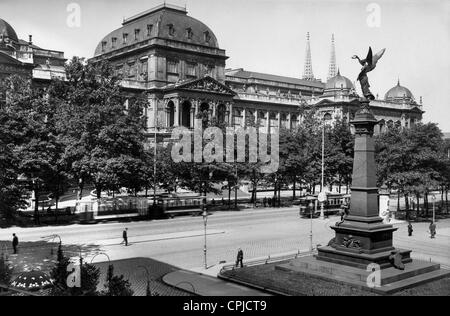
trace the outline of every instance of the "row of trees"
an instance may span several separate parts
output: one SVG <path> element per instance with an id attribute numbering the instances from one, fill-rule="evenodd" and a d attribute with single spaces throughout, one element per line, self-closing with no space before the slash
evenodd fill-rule
<path id="1" fill-rule="evenodd" d="M 444 200 L 448 211 L 448 193 L 450 186 L 450 142 L 443 139 L 442 133 L 436 124 L 430 123 L 426 124 L 419 124 L 409 129 L 392 129 L 381 135 L 376 138 L 377 163 L 378 171 L 377 169 L 379 185 L 386 185 L 388 189 L 397 191 L 399 199 L 401 194 L 404 196 L 406 209 L 412 209 L 412 205 L 410 205 L 410 198 L 416 201 L 414 205 L 417 211 L 420 211 L 420 197 L 424 198 L 425 205 L 423 209 L 428 217 L 429 192 L 436 190 L 440 190 L 441 194 L 441 203 L 443 208 Z"/>
<path id="2" fill-rule="evenodd" d="M 256 201 L 258 188 L 263 184 L 272 187 L 279 200 L 281 188 L 292 186 L 294 198 L 299 185 L 313 193 L 321 178 L 322 132 L 325 136 L 325 185 L 348 186 L 351 182 L 353 159 L 353 137 L 348 124 L 338 119 L 334 124 L 325 124 L 319 120 L 313 109 L 305 110 L 303 123 L 293 130 L 280 129 L 279 142 L 279 168 L 275 173 L 265 174 L 260 172 L 261 163 L 236 163 L 222 162 L 176 163 L 171 159 L 172 143 L 167 146 L 158 145 L 156 158 L 151 150 L 145 150 L 145 126 L 144 109 L 148 104 L 145 95 L 126 101 L 126 97 L 120 87 L 120 80 L 107 64 L 94 66 L 74 57 L 66 66 L 67 81 L 53 81 L 49 86 L 39 87 L 20 77 L 11 77 L 0 84 L 0 150 L 0 210 L 3 217 L 11 219 L 15 210 L 23 206 L 23 198 L 27 192 L 32 191 L 37 201 L 44 192 L 51 192 L 57 201 L 69 186 L 78 185 L 78 198 L 82 197 L 86 184 L 92 184 L 100 198 L 102 190 L 114 192 L 125 187 L 131 195 L 150 190 L 156 182 L 159 188 L 171 192 L 181 187 L 203 194 L 227 189 L 229 198 L 242 180 L 248 181 L 253 189 L 252 200 Z M 441 188 L 442 193 L 448 191 L 450 170 L 445 143 L 438 127 L 432 123 L 414 126 L 410 129 L 392 128 L 386 133 L 376 137 L 379 182 L 408 196 L 426 196 L 430 189 Z M 217 127 L 223 130 L 224 136 L 226 126 L 215 118 L 208 120 L 208 113 L 200 112 L 197 118 L 202 120 L 204 127 Z M 247 117 L 246 126 L 260 126 L 252 117 Z M 39 223 L 38 203 L 35 207 L 35 220 Z M 156 179 L 154 179 L 154 160 L 157 165 Z M 249 155 L 247 138 L 246 162 Z"/>

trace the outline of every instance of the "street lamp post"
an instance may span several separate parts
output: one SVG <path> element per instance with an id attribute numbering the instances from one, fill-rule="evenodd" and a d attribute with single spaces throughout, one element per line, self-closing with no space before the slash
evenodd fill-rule
<path id="1" fill-rule="evenodd" d="M 205 271 L 207 268 L 207 226 L 208 214 L 206 209 L 204 206 L 202 216 L 203 216 L 204 228 L 204 265 Z"/>
<path id="2" fill-rule="evenodd" d="M 153 172 L 154 182 L 154 187 L 153 202 L 153 206 L 157 205 L 156 204 L 156 178 L 157 168 L 156 164 L 157 158 L 157 127 L 158 123 L 156 113 L 156 111 L 155 110 L 154 117 L 154 168 Z"/>
<path id="3" fill-rule="evenodd" d="M 435 220 L 435 204 L 436 198 L 435 194 L 432 194 L 431 196 L 433 203 L 433 216 L 432 221 L 434 224 Z"/>
<path id="4" fill-rule="evenodd" d="M 313 219 L 314 205 L 311 199 L 309 206 L 310 212 L 310 250 L 312 253 L 313 249 Z"/>
<path id="5" fill-rule="evenodd" d="M 324 191 L 325 193 L 324 184 L 324 174 L 325 164 L 324 160 L 325 150 L 325 118 L 323 119 L 322 130 L 322 156 L 321 175 L 321 195 Z M 324 201 L 321 201 L 321 205 L 320 207 L 321 209 L 320 214 L 320 218 L 323 219 L 325 218 L 324 213 Z"/>

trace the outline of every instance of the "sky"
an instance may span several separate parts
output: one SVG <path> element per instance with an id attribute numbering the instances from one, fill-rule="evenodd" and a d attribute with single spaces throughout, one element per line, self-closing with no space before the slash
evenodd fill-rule
<path id="1" fill-rule="evenodd" d="M 444 132 L 450 132 L 450 0 L 390 0 L 376 1 L 354 0 L 185 0 L 167 0 L 167 3 L 186 7 L 189 15 L 201 21 L 210 27 L 218 39 L 220 48 L 225 49 L 228 57 L 227 68 L 243 68 L 248 70 L 292 77 L 302 77 L 305 55 L 306 33 L 310 31 L 313 71 L 315 76 L 326 82 L 330 57 L 331 34 L 335 35 L 337 63 L 341 74 L 355 82 L 361 66 L 349 57 L 355 54 L 364 57 L 370 45 L 374 52 L 386 47 L 386 51 L 376 67 L 369 75 L 372 93 L 382 96 L 400 80 L 400 84 L 410 89 L 418 102 L 422 95 L 425 112 L 424 122 L 436 122 Z M 67 58 L 74 56 L 92 57 L 97 45 L 109 32 L 120 27 L 123 19 L 163 3 L 165 0 L 0 0 L 0 17 L 12 25 L 20 38 L 27 40 L 29 34 L 33 34 L 33 42 L 43 48 L 64 51 Z M 76 3 L 80 11 L 80 25 L 67 24 L 67 19 L 74 11 L 68 12 L 68 5 Z"/>

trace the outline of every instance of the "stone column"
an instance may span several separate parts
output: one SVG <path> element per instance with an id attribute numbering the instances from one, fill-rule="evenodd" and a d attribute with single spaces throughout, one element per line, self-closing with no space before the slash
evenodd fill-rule
<path id="1" fill-rule="evenodd" d="M 361 106 L 352 122 L 355 128 L 355 144 L 351 196 L 351 206 L 348 214 L 342 222 L 330 227 L 337 233 L 334 241 L 328 246 L 319 248 L 317 259 L 327 261 L 338 262 L 342 264 L 364 268 L 371 263 L 376 263 L 383 267 L 390 266 L 389 256 L 394 249 L 392 240 L 395 229 L 392 225 L 384 224 L 383 219 L 379 216 L 377 183 L 375 157 L 375 149 L 373 135 L 375 126 L 377 122 L 369 107 L 369 100 L 363 100 Z M 410 251 L 400 251 L 404 262 L 410 262 Z M 348 243 L 350 239 L 352 246 Z"/>
<path id="2" fill-rule="evenodd" d="M 279 111 L 277 114 L 278 128 L 279 129 L 281 129 L 281 114 Z"/>
<path id="3" fill-rule="evenodd" d="M 228 124 L 231 128 L 232 127 L 234 126 L 233 117 L 233 105 L 234 104 L 230 103 L 228 108 L 229 114 L 229 120 Z"/>
<path id="4" fill-rule="evenodd" d="M 190 126 L 188 127 L 193 128 L 194 128 L 196 114 L 195 113 L 195 107 L 192 103 L 191 105 L 190 112 Z"/>
<path id="5" fill-rule="evenodd" d="M 244 127 L 245 127 L 246 123 L 246 110 L 244 107 L 242 110 L 242 119 L 241 126 Z"/>
<path id="6" fill-rule="evenodd" d="M 287 116 L 287 123 L 288 121 L 287 125 L 288 125 L 287 127 L 289 130 L 292 129 L 291 120 L 291 113 L 288 113 Z"/>
<path id="7" fill-rule="evenodd" d="M 270 120 L 271 122 L 270 117 L 270 112 L 268 111 L 266 111 L 266 128 L 265 132 L 268 134 L 270 134 L 270 127 L 271 123 Z"/>
<path id="8" fill-rule="evenodd" d="M 181 112 L 180 105 L 180 101 L 177 97 L 177 99 L 173 100 L 174 104 L 174 112 L 175 110 L 174 117 L 174 127 L 179 127 L 180 125 L 180 120 Z"/>

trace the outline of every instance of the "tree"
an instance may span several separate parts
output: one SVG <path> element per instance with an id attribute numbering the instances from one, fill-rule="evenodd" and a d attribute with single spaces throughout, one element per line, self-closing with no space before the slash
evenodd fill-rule
<path id="1" fill-rule="evenodd" d="M 432 123 L 426 124 L 418 124 L 408 129 L 392 128 L 387 132 L 376 137 L 376 151 L 377 171 L 379 184 L 385 183 L 391 188 L 396 187 L 400 199 L 400 193 L 404 193 L 406 203 L 408 199 L 408 194 L 414 195 L 417 200 L 417 207 L 419 207 L 419 198 L 423 195 L 425 202 L 425 215 L 428 215 L 428 207 L 427 198 L 430 190 L 438 188 L 443 179 L 445 167 L 445 158 L 442 152 L 443 143 L 442 134 L 436 124 Z"/>
<path id="2" fill-rule="evenodd" d="M 6 262 L 5 255 L 2 253 L 0 256 L 0 285 L 4 285 L 8 286 L 10 284 L 12 276 L 13 270 L 13 268 Z M 1 287 L 0 289 L 0 293 L 2 291 Z"/>
<path id="3" fill-rule="evenodd" d="M 114 275 L 114 266 L 109 264 L 107 275 L 107 281 L 105 285 L 105 291 L 101 293 L 105 296 L 133 296 L 134 292 L 131 288 L 131 283 L 127 280 L 125 280 L 123 275 L 117 276 Z"/>
<path id="4" fill-rule="evenodd" d="M 97 198 L 101 198 L 101 191 L 105 189 L 114 191 L 123 186 L 137 193 L 145 183 L 139 176 L 143 166 L 143 151 L 145 123 L 142 115 L 146 100 L 145 96 L 127 101 L 120 88 L 120 78 L 115 76 L 114 72 L 107 63 L 96 65 L 88 64 L 82 59 L 75 57 L 68 63 L 66 69 L 68 81 L 54 86 L 54 95 L 61 103 L 59 119 L 59 126 L 66 148 L 64 158 L 74 178 L 78 180 L 80 199 L 85 183 L 89 180 L 93 182 L 97 193 Z"/>
<path id="5" fill-rule="evenodd" d="M 31 81 L 17 76 L 8 77 L 2 86 L 6 96 L 6 100 L 0 115 L 1 119 L 5 125 L 2 133 L 8 143 L 6 145 L 12 152 L 16 162 L 16 173 L 27 179 L 35 196 L 35 222 L 39 225 L 39 216 L 38 203 L 40 195 L 49 188 L 49 184 L 54 182 L 53 176 L 57 171 L 57 165 L 63 151 L 63 147 L 57 136 L 57 132 L 55 128 L 56 105 L 51 102 L 47 90 L 34 86 Z M 0 146 L 6 148 L 4 144 Z"/>

